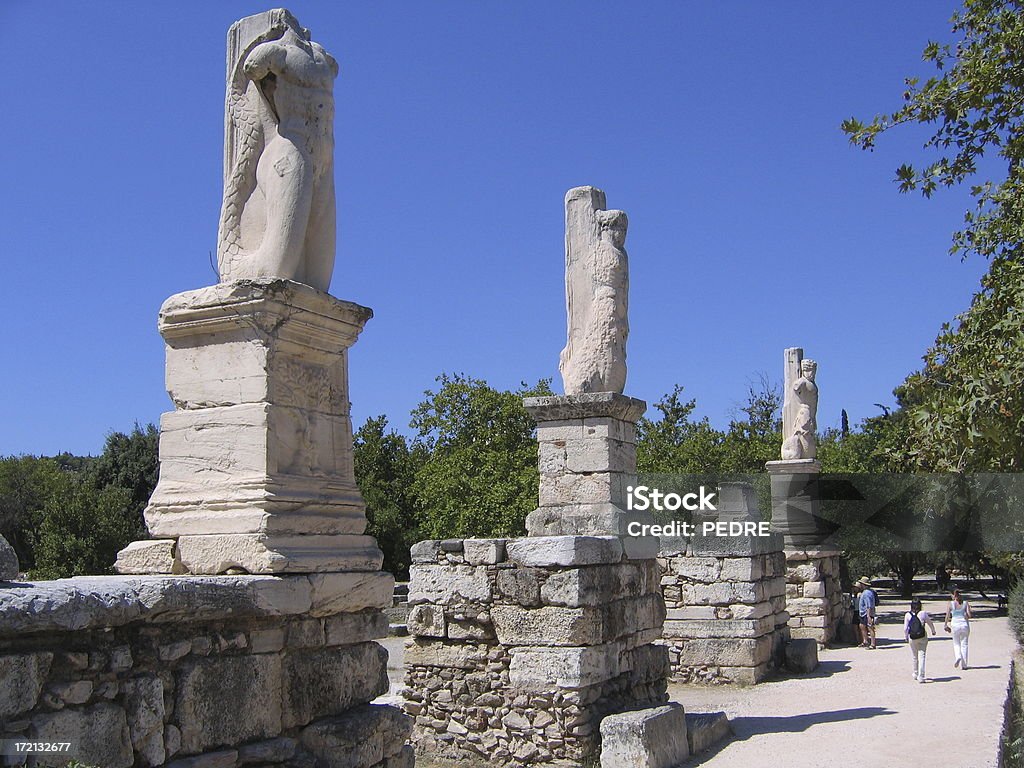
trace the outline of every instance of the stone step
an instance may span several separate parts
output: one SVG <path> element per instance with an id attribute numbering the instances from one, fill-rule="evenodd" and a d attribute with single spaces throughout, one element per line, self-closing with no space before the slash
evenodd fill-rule
<path id="1" fill-rule="evenodd" d="M 710 748 L 719 742 L 731 737 L 733 733 L 727 715 L 723 712 L 713 712 L 709 713 L 686 713 L 687 739 L 691 758 Z"/>

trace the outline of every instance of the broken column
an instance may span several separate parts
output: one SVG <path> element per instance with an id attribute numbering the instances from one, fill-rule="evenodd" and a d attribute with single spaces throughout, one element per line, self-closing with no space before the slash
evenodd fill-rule
<path id="1" fill-rule="evenodd" d="M 538 422 L 540 484 L 538 508 L 527 517 L 528 538 L 501 542 L 463 541 L 422 542 L 414 547 L 410 588 L 407 711 L 416 715 L 414 738 L 418 752 L 455 759 L 476 755 L 500 764 L 580 764 L 599 756 L 602 721 L 605 715 L 665 703 L 668 667 L 666 649 L 652 642 L 660 636 L 664 613 L 656 563 L 657 539 L 627 536 L 626 488 L 636 480 L 635 424 L 647 404 L 622 394 L 625 378 L 627 265 L 624 247 L 626 216 L 620 211 L 607 211 L 602 191 L 580 186 L 566 195 L 566 276 L 569 339 L 560 359 L 565 396 L 526 399 L 525 407 Z"/>
<path id="2" fill-rule="evenodd" d="M 836 635 L 843 609 L 841 588 L 839 580 L 839 551 L 827 541 L 830 530 L 820 515 L 820 464 L 816 458 L 816 416 L 818 400 L 815 361 L 804 358 L 802 348 L 789 348 L 785 350 L 784 365 L 783 443 L 781 460 L 767 462 L 766 468 L 770 476 L 772 505 L 772 529 L 783 535 L 787 564 L 787 609 L 790 615 L 789 624 L 793 638 L 814 638 L 821 646 L 829 643 Z"/>

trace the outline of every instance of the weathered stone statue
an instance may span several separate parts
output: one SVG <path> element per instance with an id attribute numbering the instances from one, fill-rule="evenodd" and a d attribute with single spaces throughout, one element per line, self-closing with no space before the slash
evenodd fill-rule
<path id="1" fill-rule="evenodd" d="M 626 341 L 628 334 L 628 259 L 624 246 L 628 221 L 625 212 L 618 210 L 605 210 L 605 193 L 593 187 L 586 186 L 570 189 L 565 198 L 566 237 L 566 292 L 568 323 L 567 343 L 559 358 L 565 395 L 601 392 L 623 393 L 626 376 Z"/>
<path id="2" fill-rule="evenodd" d="M 816 459 L 816 416 L 818 400 L 818 390 L 815 382 L 816 364 L 814 360 L 802 358 L 802 351 L 798 348 L 786 349 L 786 363 L 783 414 L 783 434 L 784 440 L 781 454 L 783 460 Z"/>
<path id="3" fill-rule="evenodd" d="M 224 194 L 218 237 L 218 265 L 221 282 L 262 278 L 287 278 L 327 291 L 334 267 L 336 233 L 333 164 L 334 81 L 338 72 L 337 62 L 318 44 L 310 41 L 310 35 L 287 10 L 276 9 L 239 20 L 229 29 L 225 138 Z"/>

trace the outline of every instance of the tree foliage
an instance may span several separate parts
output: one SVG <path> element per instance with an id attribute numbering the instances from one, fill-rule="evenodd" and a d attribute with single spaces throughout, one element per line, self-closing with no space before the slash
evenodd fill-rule
<path id="1" fill-rule="evenodd" d="M 418 469 L 427 457 L 423 445 L 411 443 L 403 436 L 388 428 L 387 417 L 383 416 L 369 418 L 355 434 L 354 445 L 354 463 L 357 482 L 367 505 L 368 534 L 374 536 L 384 554 L 384 568 L 400 577 L 408 577 L 410 546 L 421 538 L 417 516 L 417 499 L 413 492 L 413 483 Z"/>
<path id="2" fill-rule="evenodd" d="M 760 388 L 750 387 L 746 403 L 740 409 L 741 415 L 731 421 L 726 431 L 715 429 L 706 417 L 696 420 L 691 417 L 697 401 L 683 399 L 683 386 L 676 385 L 672 391 L 654 404 L 655 418 L 644 416 L 637 424 L 637 463 L 639 473 L 650 473 L 701 475 L 714 474 L 763 474 L 765 462 L 778 458 L 781 443 L 780 396 L 777 388 L 762 379 Z"/>
<path id="3" fill-rule="evenodd" d="M 526 515 L 537 506 L 538 469 L 535 424 L 521 403 L 524 397 L 551 395 L 550 382 L 543 380 L 532 386 L 523 385 L 514 392 L 495 390 L 484 381 L 464 376 L 443 374 L 437 378 L 438 390 L 425 392 L 426 399 L 413 411 L 411 425 L 417 432 L 419 441 L 428 455 L 417 471 L 413 487 L 419 503 L 422 533 L 429 538 L 517 535 L 524 533 Z"/>
<path id="4" fill-rule="evenodd" d="M 934 127 L 924 146 L 935 155 L 923 168 L 907 163 L 896 169 L 896 180 L 901 191 L 918 190 L 928 198 L 940 187 L 956 186 L 970 179 L 975 206 L 965 214 L 965 226 L 953 236 L 952 251 L 966 255 L 973 252 L 988 257 L 1019 258 L 1024 226 L 1024 78 L 1024 4 L 1018 0 L 967 0 L 951 21 L 954 44 L 927 43 L 921 58 L 935 66 L 936 73 L 922 82 L 918 77 L 907 77 L 902 106 L 890 114 L 879 115 L 867 123 L 852 117 L 841 124 L 853 144 L 871 150 L 880 134 L 900 125 L 916 122 Z M 981 158 L 994 151 L 1006 173 L 975 182 Z"/>
<path id="5" fill-rule="evenodd" d="M 1024 465 L 1024 292 L 1024 263 L 1000 258 L 994 261 L 968 311 L 960 316 L 955 326 L 945 325 L 934 344 L 925 356 L 923 369 L 907 378 L 898 392 L 907 405 L 909 423 L 904 444 L 893 446 L 892 455 L 908 464 L 929 471 L 974 471 L 1019 472 Z"/>
<path id="6" fill-rule="evenodd" d="M 34 557 L 33 577 L 48 579 L 84 575 L 109 573 L 118 551 L 131 541 L 144 535 L 135 514 L 130 489 L 112 485 L 99 488 L 86 477 L 70 472 L 64 472 L 43 505 L 38 524 L 31 534 Z"/>
<path id="7" fill-rule="evenodd" d="M 841 125 L 853 144 L 871 150 L 878 136 L 898 125 L 915 122 L 929 125 L 932 132 L 924 147 L 933 157 L 923 168 L 904 163 L 895 174 L 901 191 L 918 190 L 928 198 L 940 187 L 969 183 L 975 206 L 965 214 L 964 228 L 954 234 L 951 251 L 965 256 L 974 253 L 990 259 L 989 268 L 969 309 L 942 328 L 920 371 L 911 374 L 897 391 L 905 412 L 902 434 L 885 448 L 886 455 L 899 467 L 928 472 L 1019 472 L 1024 460 L 1024 270 L 1021 247 L 1024 235 L 1024 2 L 1018 0 L 967 0 L 952 20 L 953 44 L 928 43 L 922 57 L 937 69 L 925 82 L 909 77 L 902 107 L 867 124 L 852 118 Z M 1021 553 L 970 554 L 982 569 L 995 562 L 1016 571 L 1024 560 Z M 994 155 L 996 162 L 980 164 L 985 155 Z"/>
<path id="8" fill-rule="evenodd" d="M 110 573 L 117 552 L 131 541 L 145 535 L 142 511 L 157 481 L 158 469 L 158 432 L 154 425 L 136 426 L 130 434 L 114 432 L 108 435 L 100 457 L 76 456 L 64 453 L 54 457 L 14 456 L 0 458 L 0 532 L 15 548 L 22 569 L 39 578 L 56 578 L 77 575 Z"/>

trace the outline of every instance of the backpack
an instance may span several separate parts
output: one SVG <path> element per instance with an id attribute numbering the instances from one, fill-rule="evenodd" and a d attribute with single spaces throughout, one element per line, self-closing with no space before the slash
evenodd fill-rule
<path id="1" fill-rule="evenodd" d="M 920 639 L 926 636 L 926 629 L 916 613 L 911 613 L 908 629 L 908 634 L 911 639 Z"/>

